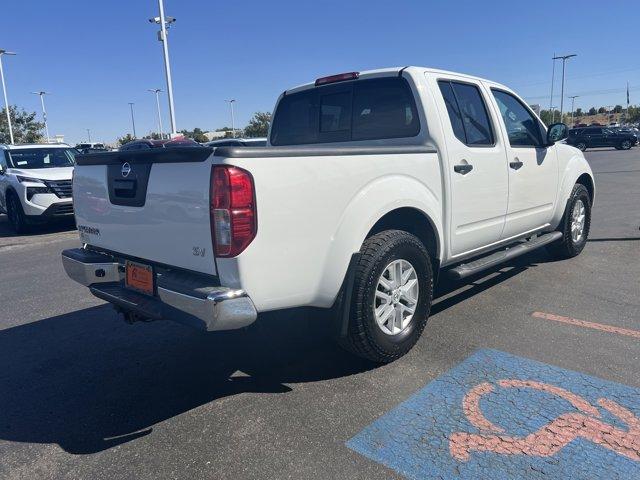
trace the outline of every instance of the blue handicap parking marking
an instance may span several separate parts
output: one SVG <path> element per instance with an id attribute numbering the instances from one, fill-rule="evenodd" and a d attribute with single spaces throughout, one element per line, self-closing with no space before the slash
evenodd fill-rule
<path id="1" fill-rule="evenodd" d="M 371 424 L 347 442 L 347 447 L 412 479 L 440 478 L 470 479 L 489 478 L 493 480 L 521 478 L 588 479 L 640 479 L 640 389 L 602 380 L 591 376 L 493 350 L 479 350 L 463 362 L 427 385 L 404 402 Z"/>

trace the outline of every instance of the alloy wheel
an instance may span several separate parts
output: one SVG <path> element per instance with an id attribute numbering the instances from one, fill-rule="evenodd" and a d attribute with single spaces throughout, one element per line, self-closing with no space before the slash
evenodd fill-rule
<path id="1" fill-rule="evenodd" d="M 376 323 L 383 333 L 390 335 L 397 335 L 406 329 L 411 322 L 417 306 L 419 295 L 419 284 L 416 270 L 411 263 L 403 259 L 393 261 L 386 266 L 379 278 L 376 290 L 373 307 Z"/>
<path id="2" fill-rule="evenodd" d="M 584 235 L 585 222 L 586 216 L 586 210 L 583 201 L 579 199 L 576 202 L 573 207 L 571 215 L 571 234 L 573 243 L 579 243 L 582 239 Z"/>

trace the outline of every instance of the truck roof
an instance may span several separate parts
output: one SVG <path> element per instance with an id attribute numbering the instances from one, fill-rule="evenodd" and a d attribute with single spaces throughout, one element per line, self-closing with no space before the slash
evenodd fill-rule
<path id="1" fill-rule="evenodd" d="M 401 70 L 420 72 L 424 73 L 425 72 L 437 74 L 454 75 L 458 77 L 489 83 L 494 86 L 508 89 L 509 88 L 494 81 L 471 75 L 450 71 L 427 67 L 411 66 L 405 66 L 403 67 L 392 67 L 370 70 L 359 72 L 359 78 L 372 78 L 397 75 Z M 293 93 L 315 87 L 315 81 L 293 87 L 285 91 L 286 94 Z"/>

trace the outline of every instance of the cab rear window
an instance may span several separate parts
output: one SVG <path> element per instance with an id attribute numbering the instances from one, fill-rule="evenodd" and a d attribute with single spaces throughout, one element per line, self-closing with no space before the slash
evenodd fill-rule
<path id="1" fill-rule="evenodd" d="M 420 133 L 420 125 L 416 107 L 412 92 L 406 80 L 399 77 L 387 77 L 375 79 L 350 81 L 327 85 L 284 96 L 277 107 L 271 131 L 271 144 L 277 146 L 412 137 Z"/>

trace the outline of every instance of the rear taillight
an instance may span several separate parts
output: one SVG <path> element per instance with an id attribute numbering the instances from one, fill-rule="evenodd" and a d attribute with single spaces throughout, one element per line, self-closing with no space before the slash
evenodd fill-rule
<path id="1" fill-rule="evenodd" d="M 210 186 L 210 215 L 212 239 L 215 255 L 219 257 L 234 257 L 241 253 L 251 242 L 255 238 L 257 229 L 255 194 L 253 179 L 250 173 L 237 167 L 225 165 L 217 165 L 212 167 Z"/>

